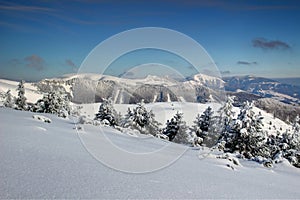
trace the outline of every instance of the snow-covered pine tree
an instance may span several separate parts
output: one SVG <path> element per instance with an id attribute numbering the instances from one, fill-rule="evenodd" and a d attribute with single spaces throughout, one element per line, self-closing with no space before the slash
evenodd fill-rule
<path id="1" fill-rule="evenodd" d="M 194 143 L 195 147 L 196 146 L 202 145 L 203 141 L 202 134 L 202 130 L 200 129 L 200 125 L 202 121 L 201 115 L 198 114 L 196 117 L 196 120 L 192 122 L 194 123 L 190 129 L 191 133 L 191 137 L 193 137 Z"/>
<path id="2" fill-rule="evenodd" d="M 181 113 L 177 112 L 174 117 L 170 120 L 167 121 L 166 126 L 163 130 L 163 134 L 167 135 L 168 136 L 170 141 L 172 141 L 176 143 L 186 144 L 190 144 L 192 143 L 192 139 L 188 131 L 188 128 L 185 121 L 183 119 L 183 113 Z"/>
<path id="3" fill-rule="evenodd" d="M 218 111 L 220 119 L 220 123 L 221 121 L 224 125 L 222 132 L 225 133 L 230 132 L 231 126 L 230 126 L 234 118 L 235 112 L 233 110 L 233 104 L 234 102 L 232 97 L 228 97 L 226 102 Z"/>
<path id="4" fill-rule="evenodd" d="M 281 141 L 281 133 L 279 132 L 278 131 L 276 135 L 272 135 L 272 134 L 267 137 L 267 139 L 266 144 L 269 150 L 270 154 L 270 158 L 273 160 L 275 160 L 275 163 L 283 161 L 282 160 L 282 152 L 280 143 Z M 279 157 L 280 154 L 280 159 Z"/>
<path id="5" fill-rule="evenodd" d="M 95 120 L 99 120 L 103 122 L 104 121 L 108 123 L 108 125 L 113 126 L 113 127 L 119 124 L 118 114 L 116 110 L 114 108 L 112 103 L 112 99 L 110 98 L 106 99 L 104 99 L 99 108 L 99 110 L 97 114 L 96 112 Z"/>
<path id="6" fill-rule="evenodd" d="M 249 159 L 252 159 L 258 156 L 261 156 L 266 158 L 270 156 L 270 153 L 266 145 L 266 133 L 262 129 L 263 124 L 262 121 L 263 117 L 260 114 L 256 116 L 254 110 L 253 112 L 253 107 L 252 103 L 246 102 L 241 109 L 237 119 L 234 122 L 232 129 L 233 136 L 227 142 L 225 146 L 229 152 L 233 152 L 237 151 L 242 155 Z"/>
<path id="7" fill-rule="evenodd" d="M 284 141 L 287 145 L 286 144 L 286 149 L 283 156 L 289 160 L 291 164 L 299 168 L 300 168 L 300 121 L 299 116 L 296 116 L 296 117 L 293 124 L 292 131 L 290 134 L 287 132 L 283 135 L 284 137 L 283 143 Z"/>
<path id="8" fill-rule="evenodd" d="M 18 92 L 18 96 L 17 96 L 15 104 L 16 104 L 16 109 L 21 110 L 27 110 L 27 106 L 25 94 L 25 90 L 24 85 L 25 81 L 23 80 L 20 82 L 19 82 L 17 90 Z"/>
<path id="9" fill-rule="evenodd" d="M 10 108 L 14 108 L 15 106 L 15 101 L 13 96 L 12 95 L 10 90 L 9 90 L 5 93 L 5 97 L 4 104 L 2 104 L 6 107 Z"/>
<path id="10" fill-rule="evenodd" d="M 205 138 L 209 129 L 210 124 L 213 114 L 212 108 L 210 106 L 201 114 L 202 115 L 198 114 L 195 121 L 194 122 L 195 126 L 194 126 L 197 130 L 196 132 L 197 136 L 204 138 Z"/>
<path id="11" fill-rule="evenodd" d="M 158 127 L 162 124 L 160 123 L 159 122 L 155 120 L 155 115 L 151 109 L 148 113 L 148 122 L 145 127 L 145 128 L 147 131 L 147 133 L 155 136 L 156 135 L 160 132 L 160 128 Z"/>
<path id="12" fill-rule="evenodd" d="M 163 130 L 163 135 L 164 133 L 167 137 L 168 135 L 169 141 L 173 141 L 179 129 L 178 123 L 175 119 L 175 117 L 174 117 L 172 118 L 170 119 L 172 120 L 167 120 L 166 125 L 166 126 Z"/>
<path id="13" fill-rule="evenodd" d="M 127 113 L 124 118 L 122 125 L 125 128 L 130 128 L 136 130 L 143 134 L 150 134 L 155 136 L 159 131 L 159 127 L 160 123 L 155 120 L 155 116 L 151 109 L 149 112 L 145 107 L 143 99 L 141 102 L 136 105 L 138 106 L 132 109 L 132 111 L 129 107 Z"/>
<path id="14" fill-rule="evenodd" d="M 295 133 L 300 133 L 300 119 L 298 114 L 294 120 L 293 127 L 292 128 Z"/>
<path id="15" fill-rule="evenodd" d="M 300 168 L 300 133 L 293 127 L 298 126 L 296 120 L 293 125 L 292 131 L 287 130 L 283 133 L 276 136 L 276 138 L 273 136 L 269 136 L 268 141 L 268 145 L 271 151 L 271 158 L 277 161 L 279 156 L 285 158 L 293 165 L 299 168 Z M 279 160 L 280 162 L 282 159 Z"/>
<path id="16" fill-rule="evenodd" d="M 235 113 L 233 110 L 233 104 L 234 102 L 233 97 L 228 96 L 226 103 L 218 110 L 218 121 L 217 123 L 219 127 L 220 133 L 219 143 L 219 147 L 220 149 L 224 149 L 225 148 L 224 145 L 228 140 L 228 139 L 232 137 L 231 129 L 234 118 Z"/>
<path id="17" fill-rule="evenodd" d="M 277 164 L 277 162 L 282 162 L 283 158 L 287 159 L 290 163 L 296 167 L 300 168 L 300 129 L 299 131 L 300 123 L 298 115 L 293 122 L 292 130 L 287 130 L 283 133 L 278 132 L 276 136 L 272 135 L 269 136 L 267 142 L 268 147 L 270 150 L 270 158 L 274 160 Z"/>
<path id="18" fill-rule="evenodd" d="M 290 144 L 291 148 L 292 148 L 299 152 L 299 156 L 300 154 L 300 120 L 299 115 L 297 115 L 294 121 L 292 131 L 293 131 L 292 136 L 292 138 Z M 299 162 L 300 164 L 300 160 L 299 158 Z"/>
<path id="19" fill-rule="evenodd" d="M 174 138 L 173 142 L 183 144 L 191 144 L 191 137 L 189 133 L 188 127 L 183 119 L 183 113 L 181 113 L 177 112 L 174 117 L 177 122 L 177 124 L 179 128 L 177 133 Z"/>
<path id="20" fill-rule="evenodd" d="M 195 121 L 194 120 L 194 124 L 191 129 L 190 129 L 192 133 L 196 135 L 201 140 L 197 139 L 198 141 L 202 141 L 202 143 L 201 145 L 209 146 L 213 146 L 216 142 L 218 140 L 219 134 L 219 127 L 216 126 L 218 121 L 218 120 L 213 114 L 212 108 L 210 106 L 201 114 L 202 115 L 198 114 Z"/>
<path id="21" fill-rule="evenodd" d="M 49 113 L 58 115 L 60 117 L 67 117 L 70 113 L 71 109 L 70 104 L 70 102 L 67 95 L 61 90 L 54 90 L 47 93 L 45 93 L 42 99 L 38 100 L 34 107 L 34 111 L 37 112 Z"/>

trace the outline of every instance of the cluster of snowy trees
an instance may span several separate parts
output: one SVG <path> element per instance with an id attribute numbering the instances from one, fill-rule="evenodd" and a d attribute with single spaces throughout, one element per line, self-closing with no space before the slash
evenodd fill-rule
<path id="1" fill-rule="evenodd" d="M 129 107 L 127 113 L 122 121 L 122 127 L 126 128 L 135 129 L 139 131 L 140 133 L 145 134 L 157 135 L 159 131 L 159 127 L 160 123 L 155 120 L 155 116 L 151 109 L 149 112 L 145 107 L 144 101 L 142 100 L 141 102 L 136 105 L 138 106 L 132 109 L 132 111 Z"/>
<path id="2" fill-rule="evenodd" d="M 160 129 L 159 130 L 160 123 L 155 120 L 155 116 L 151 109 L 149 112 L 145 107 L 144 101 L 143 100 L 139 103 L 138 103 L 136 107 L 132 109 L 128 108 L 128 110 L 125 116 L 123 117 L 114 109 L 111 98 L 107 99 L 104 99 L 103 103 L 100 105 L 98 113 L 96 113 L 95 120 L 98 120 L 107 125 L 120 128 L 120 127 L 129 129 L 136 130 L 143 134 L 150 134 L 154 136 L 155 136 L 159 133 Z"/>
<path id="3" fill-rule="evenodd" d="M 43 98 L 38 100 L 35 104 L 27 103 L 27 100 L 25 96 L 25 89 L 24 87 L 25 81 L 22 80 L 18 85 L 17 89 L 18 95 L 17 93 L 17 97 L 13 97 L 10 90 L 7 91 L 4 95 L 4 101 L 3 105 L 6 107 L 13 108 L 19 110 L 36 112 L 43 113 L 49 113 L 58 115 L 60 117 L 66 117 L 70 114 L 71 110 L 70 101 L 67 95 L 64 91 L 60 90 L 56 90 L 52 89 L 48 92 L 44 93 Z"/>
<path id="4" fill-rule="evenodd" d="M 225 152 L 238 153 L 240 157 L 250 159 L 255 161 L 262 162 L 265 166 L 269 166 L 273 163 L 282 162 L 284 157 L 292 164 L 297 167 L 300 167 L 300 137 L 299 126 L 300 122 L 299 117 L 296 118 L 291 131 L 287 130 L 282 133 L 278 131 L 276 136 L 269 134 L 261 128 L 264 126 L 262 121 L 263 117 L 261 113 L 255 114 L 252 103 L 246 102 L 242 106 L 238 115 L 236 118 L 232 117 L 232 106 L 232 101 L 230 97 L 224 107 L 220 109 L 220 113 L 224 113 L 223 117 L 224 117 L 222 129 L 221 133 L 216 146 L 221 150 Z"/>
<path id="5" fill-rule="evenodd" d="M 267 139 L 267 143 L 266 143 L 269 148 L 269 157 L 275 161 L 275 162 L 279 162 L 283 159 L 281 158 L 286 158 L 290 163 L 299 168 L 300 168 L 300 121 L 299 116 L 297 116 L 294 121 L 293 126 L 291 131 L 285 131 L 282 135 L 279 131 L 276 135 L 270 135 Z"/>
<path id="6" fill-rule="evenodd" d="M 187 144 L 191 144 L 192 139 L 188 131 L 188 128 L 185 121 L 183 119 L 183 113 L 176 113 L 172 119 L 168 120 L 164 128 L 160 128 L 161 124 L 155 120 L 155 116 L 152 110 L 147 110 L 143 100 L 134 108 L 128 108 L 127 112 L 123 118 L 119 112 L 118 114 L 113 107 L 111 98 L 107 99 L 104 99 L 103 103 L 100 105 L 98 113 L 96 113 L 95 120 L 98 120 L 107 125 L 111 126 L 116 127 L 120 130 L 128 129 L 135 130 L 142 134 L 149 134 L 158 137 L 166 139 L 178 143 Z"/>
<path id="7" fill-rule="evenodd" d="M 143 134 L 150 134 L 157 137 L 167 139 L 172 142 L 195 146 L 204 146 L 212 148 L 216 148 L 224 152 L 237 153 L 239 157 L 261 162 L 268 166 L 273 163 L 282 162 L 283 157 L 291 162 L 294 166 L 300 167 L 300 123 L 299 116 L 295 121 L 292 131 L 287 131 L 283 133 L 278 132 L 276 136 L 267 134 L 263 129 L 262 117 L 261 113 L 256 114 L 253 110 L 253 104 L 248 102 L 244 103 L 236 117 L 233 108 L 233 102 L 232 98 L 228 98 L 227 102 L 218 110 L 216 116 L 210 106 L 202 113 L 197 115 L 192 127 L 188 127 L 183 118 L 183 113 L 177 112 L 171 119 L 167 120 L 166 124 L 162 129 L 160 124 L 155 120 L 155 116 L 153 112 L 146 109 L 143 101 L 138 103 L 136 107 L 132 109 L 128 108 L 127 114 L 123 117 L 114 109 L 111 99 L 105 100 L 100 106 L 99 111 L 96 115 L 95 119 L 101 121 L 110 126 L 136 130 Z"/>
<path id="8" fill-rule="evenodd" d="M 3 104 L 5 107 L 12 108 L 20 110 L 28 110 L 28 106 L 26 100 L 25 94 L 24 81 L 22 81 L 18 84 L 17 89 L 17 93 L 18 91 L 17 97 L 15 97 L 11 94 L 11 90 L 8 90 L 6 93 L 2 94 Z"/>
<path id="9" fill-rule="evenodd" d="M 46 93 L 44 93 L 43 98 L 38 100 L 31 108 L 31 111 L 41 113 L 49 113 L 58 115 L 59 117 L 63 117 L 65 118 L 70 114 L 71 110 L 70 103 L 68 98 L 66 94 L 61 90 L 51 90 L 50 92 Z"/>
<path id="10" fill-rule="evenodd" d="M 3 104 L 5 107 L 12 108 L 19 110 L 28 110 L 28 105 L 26 101 L 24 84 L 26 82 L 22 81 L 18 83 L 17 90 L 17 97 L 15 97 L 11 94 L 11 90 L 9 90 L 5 93 L 1 95 L 1 97 L 3 100 Z"/>

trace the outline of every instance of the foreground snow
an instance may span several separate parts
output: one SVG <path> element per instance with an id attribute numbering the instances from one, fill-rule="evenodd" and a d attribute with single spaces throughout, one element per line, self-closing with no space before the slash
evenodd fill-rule
<path id="1" fill-rule="evenodd" d="M 58 118 L 52 115 L 41 114 L 52 121 L 48 124 L 33 117 L 34 113 L 17 111 L 9 109 L 0 108 L 1 129 L 0 134 L 1 141 L 0 150 L 0 198 L 140 198 L 240 198 L 266 198 L 270 199 L 277 198 L 293 198 L 298 199 L 300 195 L 299 187 L 300 170 L 285 163 L 278 164 L 271 168 L 266 168 L 254 162 L 240 160 L 241 166 L 232 165 L 230 161 L 223 159 L 216 159 L 213 154 L 204 159 L 198 159 L 202 151 L 189 149 L 173 164 L 163 169 L 151 173 L 135 174 L 120 172 L 107 167 L 90 155 L 82 144 L 78 135 L 85 134 L 85 138 L 92 138 L 99 134 L 100 127 L 85 125 L 82 130 L 76 131 L 73 120 Z M 165 142 L 155 138 L 150 138 L 139 140 L 135 137 L 120 133 L 108 127 L 101 129 L 117 144 L 128 148 L 132 151 L 147 151 Z M 105 146 L 105 140 L 99 140 L 99 147 Z M 120 161 L 127 162 L 126 158 L 120 157 Z M 183 148 L 179 145 L 174 145 L 173 148 Z M 227 166 L 233 166 L 234 170 Z"/>

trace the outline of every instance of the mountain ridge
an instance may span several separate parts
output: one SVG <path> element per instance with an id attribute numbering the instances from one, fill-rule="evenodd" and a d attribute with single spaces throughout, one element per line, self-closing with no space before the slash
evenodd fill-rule
<path id="1" fill-rule="evenodd" d="M 223 79 L 225 82 L 225 90 L 228 92 L 245 92 L 257 95 L 263 98 L 272 98 L 276 99 L 281 102 L 289 104 L 293 104 L 300 105 L 300 86 L 291 85 L 287 84 L 271 79 L 262 77 L 248 76 L 235 76 L 233 77 L 227 77 Z"/>

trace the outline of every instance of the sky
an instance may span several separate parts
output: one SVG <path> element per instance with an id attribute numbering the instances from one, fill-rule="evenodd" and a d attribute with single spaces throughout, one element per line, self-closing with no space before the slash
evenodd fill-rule
<path id="1" fill-rule="evenodd" d="M 151 1 L 135 0 L 47 0 L 34 1 L 30 0 L 11 1 L 0 1 L 0 78 L 19 80 L 35 81 L 44 78 L 55 77 L 71 73 L 77 73 L 84 60 L 97 45 L 118 33 L 132 29 L 144 27 L 160 27 L 174 30 L 184 34 L 199 43 L 210 56 L 223 76 L 250 75 L 269 77 L 300 77 L 300 1 L 256 0 L 249 1 L 215 0 L 208 1 L 200 0 L 155 0 Z M 114 61 L 107 72 L 113 75 L 121 75 L 138 65 L 150 63 L 158 63 L 172 67 L 188 73 L 194 73 L 189 63 L 183 59 L 171 53 L 147 49 L 143 51 L 136 51 L 123 55 L 119 59 Z"/>

